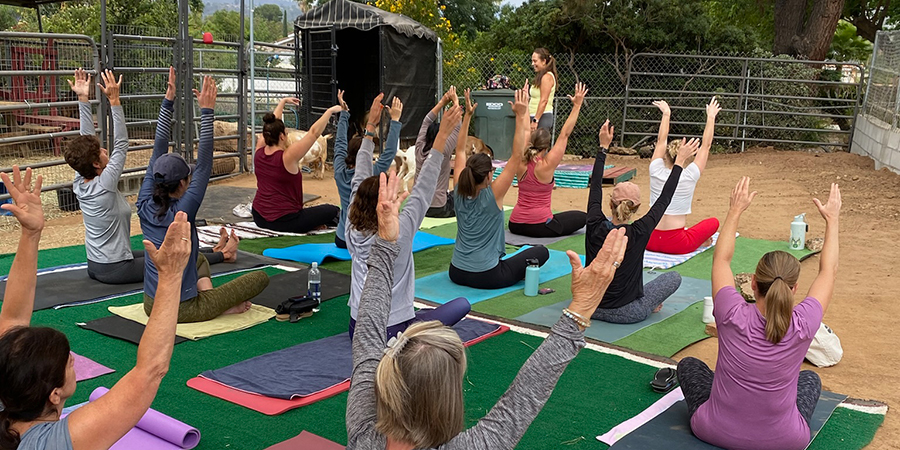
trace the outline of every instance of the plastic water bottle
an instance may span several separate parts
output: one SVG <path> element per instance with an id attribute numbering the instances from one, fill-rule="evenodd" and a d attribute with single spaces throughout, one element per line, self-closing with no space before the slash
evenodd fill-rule
<path id="1" fill-rule="evenodd" d="M 308 296 L 314 299 L 318 302 L 321 302 L 321 274 L 317 266 L 317 262 L 313 262 L 308 272 Z"/>
<path id="2" fill-rule="evenodd" d="M 713 323 L 715 320 L 713 313 L 714 307 L 713 299 L 710 295 L 704 298 L 704 305 L 702 317 L 702 322 L 706 324 Z"/>
<path id="3" fill-rule="evenodd" d="M 538 295 L 538 291 L 540 272 L 539 260 L 535 259 L 528 259 L 525 276 L 525 282 L 524 295 L 529 296 L 534 296 Z"/>
<path id="4" fill-rule="evenodd" d="M 805 221 L 805 213 L 802 213 L 794 218 L 794 219 L 791 223 L 791 229 L 790 248 L 794 250 L 802 250 L 805 246 L 805 235 L 808 230 L 808 225 Z"/>

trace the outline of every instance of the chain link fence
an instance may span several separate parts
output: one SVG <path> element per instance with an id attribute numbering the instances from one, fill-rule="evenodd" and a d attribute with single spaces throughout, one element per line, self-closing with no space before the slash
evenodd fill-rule
<path id="1" fill-rule="evenodd" d="M 862 96 L 863 68 L 856 63 L 817 63 L 786 58 L 761 58 L 739 55 L 636 54 L 632 56 L 587 54 L 556 55 L 558 78 L 554 108 L 556 114 L 555 131 L 558 132 L 571 110 L 571 103 L 566 96 L 573 93 L 575 82 L 584 82 L 590 90 L 567 149 L 567 153 L 589 157 L 596 151 L 596 132 L 607 118 L 616 128 L 616 144 L 648 153 L 655 142 L 660 115 L 652 101 L 665 99 L 673 109 L 670 138 L 700 137 L 706 120 L 705 106 L 713 96 L 717 97 L 723 109 L 717 118 L 715 152 L 740 152 L 750 145 L 772 145 L 782 148 L 802 148 L 823 146 L 828 149 L 849 147 L 853 121 Z M 526 80 L 534 82 L 529 53 L 458 53 L 444 54 L 442 78 L 444 87 L 482 89 L 487 80 L 495 75 L 507 75 L 513 87 L 521 87 Z"/>
<path id="2" fill-rule="evenodd" d="M 874 160 L 876 169 L 887 167 L 900 174 L 900 88 L 900 31 L 879 31 L 876 36 L 864 103 L 857 118 L 856 131 L 853 136 L 852 152 L 869 156 Z"/>

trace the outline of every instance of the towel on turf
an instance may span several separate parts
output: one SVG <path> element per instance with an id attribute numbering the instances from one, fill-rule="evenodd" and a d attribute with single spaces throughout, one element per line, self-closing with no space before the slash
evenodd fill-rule
<path id="1" fill-rule="evenodd" d="M 192 323 L 181 323 L 176 325 L 176 335 L 192 340 L 196 340 L 215 335 L 246 329 L 265 322 L 275 316 L 275 310 L 255 304 L 246 313 L 223 315 L 208 321 Z M 143 303 L 119 307 L 109 307 L 108 310 L 113 314 L 146 325 L 149 319 L 144 310 Z"/>
<path id="2" fill-rule="evenodd" d="M 224 228 L 229 235 L 233 232 L 239 239 L 252 239 L 283 236 L 305 236 L 310 235 L 325 234 L 334 232 L 336 228 L 329 228 L 322 230 L 318 230 L 307 233 L 297 233 L 279 232 L 259 227 L 253 222 L 238 222 L 236 223 L 221 225 L 208 225 L 197 227 L 199 241 L 202 246 L 213 247 L 218 244 L 220 237 L 220 229 Z"/>
<path id="3" fill-rule="evenodd" d="M 685 254 L 677 255 L 654 252 L 645 249 L 643 264 L 643 268 L 662 269 L 669 269 L 685 262 L 697 255 L 715 246 L 719 233 L 717 232 L 712 237 L 712 244 L 709 246 L 702 246 L 693 252 Z"/>

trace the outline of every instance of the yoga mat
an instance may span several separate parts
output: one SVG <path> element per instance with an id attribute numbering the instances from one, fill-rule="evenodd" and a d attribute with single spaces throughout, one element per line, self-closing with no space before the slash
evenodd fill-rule
<path id="1" fill-rule="evenodd" d="M 277 415 L 292 409 L 307 405 L 343 392 L 349 388 L 352 366 L 351 342 L 348 335 L 343 333 L 332 337 L 306 343 L 237 363 L 221 369 L 206 372 L 188 381 L 188 386 L 208 394 L 268 415 Z M 472 319 L 465 319 L 453 327 L 467 347 L 507 331 L 508 327 Z M 323 355 L 320 360 L 312 362 L 304 360 L 304 355 Z M 276 396 L 259 395 L 259 391 Z M 273 389 L 278 384 L 281 388 Z"/>
<path id="2" fill-rule="evenodd" d="M 138 422 L 136 426 L 112 446 L 109 450 L 129 450 L 133 449 L 152 450 L 186 450 L 194 448 L 199 444 L 201 436 L 197 429 L 178 420 L 152 409 L 148 410 Z M 93 391 L 90 397 L 91 402 L 95 401 L 107 392 L 107 388 L 99 387 Z"/>
<path id="3" fill-rule="evenodd" d="M 81 328 L 97 332 L 106 336 L 127 341 L 139 346 L 142 335 L 146 327 L 142 324 L 116 315 L 111 315 L 83 323 L 78 324 Z M 176 335 L 174 344 L 178 344 L 187 341 L 188 339 Z"/>
<path id="4" fill-rule="evenodd" d="M 213 247 L 218 244 L 220 237 L 220 229 L 224 227 L 229 236 L 232 232 L 241 240 L 256 239 L 283 236 L 291 236 L 300 237 L 310 235 L 329 234 L 334 232 L 336 228 L 329 228 L 322 230 L 318 230 L 307 233 L 295 233 L 279 232 L 258 227 L 254 222 L 245 222 L 211 225 L 197 227 L 199 242 L 204 246 Z"/>
<path id="5" fill-rule="evenodd" d="M 88 277 L 85 263 L 82 267 L 71 270 L 53 271 L 38 276 L 35 296 L 34 311 L 50 308 L 59 308 L 69 306 L 76 306 L 103 301 L 112 298 L 135 293 L 143 292 L 143 282 L 138 283 L 115 285 L 101 283 Z M 245 252 L 239 252 L 236 263 L 223 263 L 210 266 L 212 276 L 221 275 L 263 266 L 272 263 L 281 263 L 256 254 Z M 0 301 L 5 292 L 6 280 L 0 283 Z"/>
<path id="6" fill-rule="evenodd" d="M 334 243 L 308 243 L 280 249 L 272 248 L 263 251 L 263 255 L 274 258 L 311 264 L 313 262 L 320 264 L 329 258 L 343 261 L 347 261 L 351 260 L 351 256 L 348 250 L 336 247 Z M 423 232 L 416 232 L 413 240 L 412 251 L 417 252 L 426 249 L 438 246 L 454 244 L 454 240 L 437 236 Z"/>
<path id="7" fill-rule="evenodd" d="M 76 382 L 90 379 L 115 372 L 114 370 L 109 368 L 90 359 L 72 352 L 71 351 L 74 361 L 74 368 L 76 375 Z"/>
<path id="8" fill-rule="evenodd" d="M 256 188 L 245 188 L 232 186 L 218 185 L 210 185 L 207 190 L 197 214 L 197 219 L 203 219 L 210 223 L 225 224 L 239 222 L 247 219 L 232 214 L 234 207 L 242 203 L 248 203 L 252 201 L 256 193 Z M 322 196 L 307 193 L 303 193 L 303 200 L 304 204 L 320 198 Z"/>
<path id="9" fill-rule="evenodd" d="M 255 304 L 246 313 L 222 315 L 211 320 L 202 322 L 176 324 L 176 335 L 192 340 L 196 340 L 215 335 L 242 330 L 264 323 L 275 316 L 275 310 Z M 108 310 L 113 314 L 146 326 L 149 318 L 146 314 L 142 302 L 133 305 L 118 307 L 109 307 Z"/>
<path id="10" fill-rule="evenodd" d="M 266 448 L 265 450 L 344 450 L 346 447 L 316 435 L 307 431 L 303 431 L 297 436 L 291 439 Z"/>
<path id="11" fill-rule="evenodd" d="M 634 431 L 626 435 L 610 448 L 617 450 L 663 448 L 675 450 L 688 449 L 720 449 L 718 447 L 708 444 L 695 437 L 691 430 L 687 406 L 684 401 L 678 401 L 667 410 Z M 847 396 L 826 391 L 822 391 L 815 409 L 810 424 L 811 435 L 813 439 L 822 428 L 837 407 Z"/>
<path id="12" fill-rule="evenodd" d="M 542 245 L 546 246 L 574 236 L 585 235 L 586 228 L 583 227 L 570 235 L 555 237 L 551 237 L 537 238 L 515 234 L 506 229 L 505 232 L 505 244 L 516 246 L 533 245 Z"/>
<path id="13" fill-rule="evenodd" d="M 270 278 L 270 282 L 266 289 L 251 301 L 255 304 L 274 309 L 287 299 L 297 296 L 303 296 L 307 294 L 308 268 L 276 275 Z M 321 301 L 324 302 L 350 293 L 351 276 L 320 268 L 321 280 Z"/>
<path id="14" fill-rule="evenodd" d="M 802 261 L 816 253 L 807 249 L 799 250 L 790 250 L 788 241 L 771 241 L 755 239 L 751 239 L 741 236 L 736 239 L 736 248 L 731 266 L 734 273 L 754 273 L 759 260 L 764 254 L 771 251 L 780 250 L 788 252 Z M 677 271 L 684 276 L 702 279 L 711 279 L 711 273 L 713 252 L 704 252 L 677 266 Z"/>
<path id="15" fill-rule="evenodd" d="M 615 345 L 651 354 L 667 357 L 671 357 L 686 347 L 710 337 L 705 332 L 705 326 L 702 322 L 703 308 L 703 302 L 697 302 L 672 316 L 654 325 L 645 327 L 625 337 L 613 342 Z"/>
<path id="16" fill-rule="evenodd" d="M 487 290 L 474 288 L 458 285 L 450 280 L 448 272 L 445 271 L 417 279 L 415 296 L 422 299 L 443 304 L 458 297 L 465 297 L 472 304 L 499 296 L 503 294 L 524 289 L 524 280 L 506 288 Z M 567 255 L 563 252 L 550 250 L 550 259 L 541 267 L 540 282 L 543 283 L 571 273 L 571 267 Z"/>
<path id="17" fill-rule="evenodd" d="M 712 237 L 712 244 L 709 246 L 702 246 L 693 252 L 685 254 L 676 255 L 654 252 L 645 249 L 643 264 L 643 268 L 664 269 L 669 269 L 685 262 L 711 248 L 716 244 L 719 234 L 717 231 Z"/>
<path id="18" fill-rule="evenodd" d="M 425 217 L 422 222 L 420 226 L 420 230 L 428 229 L 433 228 L 444 225 L 451 224 L 456 224 L 457 221 L 455 215 L 454 217 L 444 218 L 437 218 Z M 513 206 L 504 205 L 504 211 L 507 213 L 513 209 Z M 508 213 L 506 218 L 508 221 Z"/>
<path id="19" fill-rule="evenodd" d="M 652 313 L 644 321 L 632 324 L 618 324 L 602 322 L 596 320 L 592 321 L 592 326 L 585 330 L 585 335 L 604 342 L 613 343 L 647 327 L 658 324 L 664 320 L 675 315 L 691 305 L 703 301 L 703 297 L 710 295 L 712 285 L 709 281 L 683 277 L 681 285 L 678 290 L 663 303 L 663 308 L 657 313 Z M 556 304 L 540 308 L 516 318 L 516 320 L 550 327 L 559 319 L 562 309 L 568 306 L 571 300 L 567 300 Z M 644 277 L 645 284 L 656 278 L 660 274 L 652 274 L 645 272 Z M 697 321 L 697 328 L 703 329 L 704 325 L 701 321 Z"/>

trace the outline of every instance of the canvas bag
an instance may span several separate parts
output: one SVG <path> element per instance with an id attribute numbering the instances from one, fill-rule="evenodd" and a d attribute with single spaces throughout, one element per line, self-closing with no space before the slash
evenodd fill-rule
<path id="1" fill-rule="evenodd" d="M 805 358 L 818 367 L 827 367 L 835 365 L 841 360 L 843 352 L 840 340 L 834 332 L 824 323 L 820 323 L 820 326 L 813 339 Z"/>

